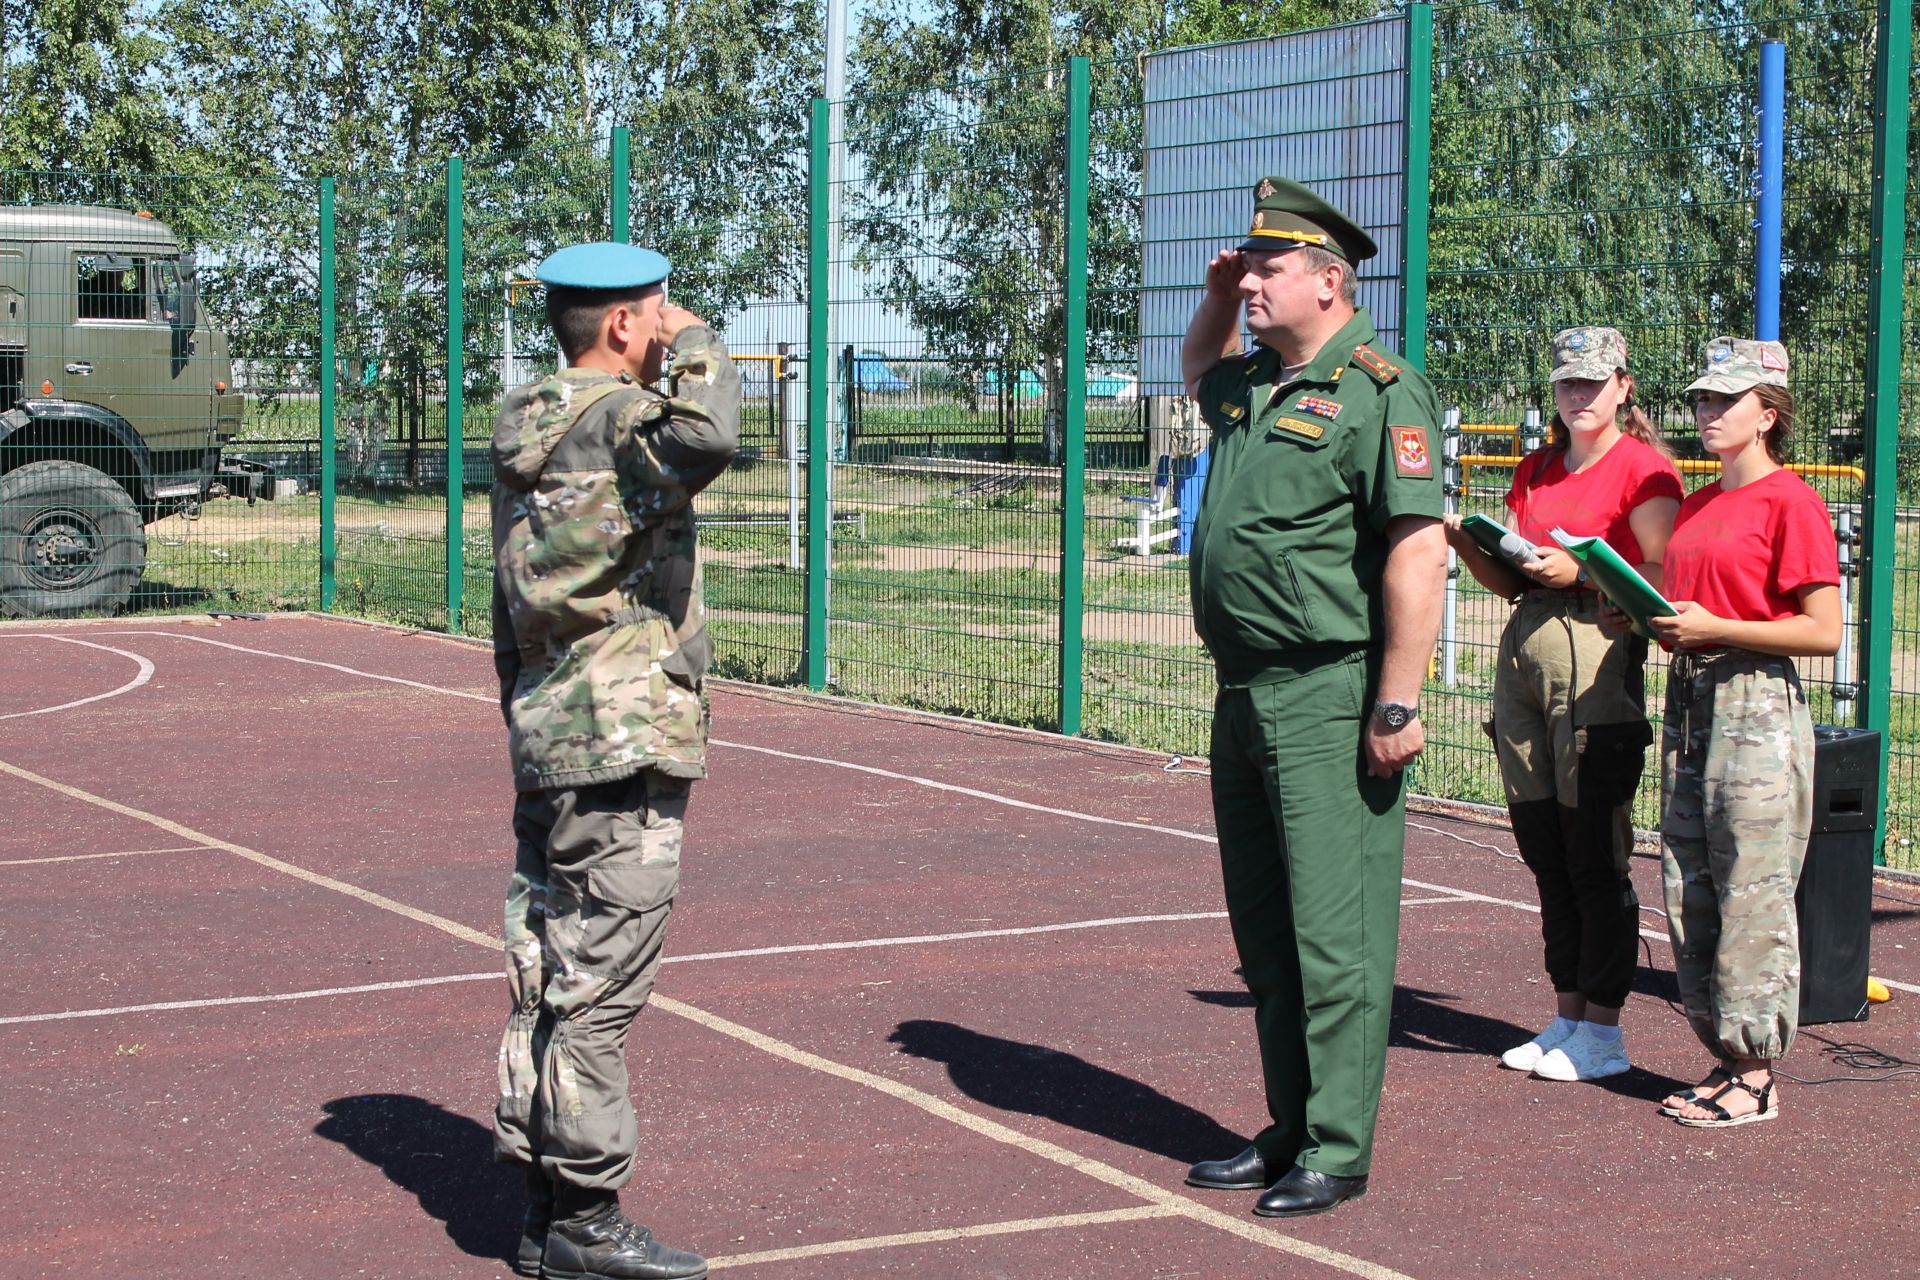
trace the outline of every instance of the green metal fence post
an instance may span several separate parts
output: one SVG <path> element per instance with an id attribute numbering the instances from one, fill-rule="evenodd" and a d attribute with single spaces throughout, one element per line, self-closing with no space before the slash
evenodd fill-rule
<path id="1" fill-rule="evenodd" d="M 1880 0 L 1875 64 L 1865 412 L 1866 432 L 1861 608 L 1861 676 L 1863 687 L 1857 713 L 1860 726 L 1881 733 L 1880 782 L 1882 799 L 1886 798 L 1891 740 L 1892 682 L 1899 408 L 1908 160 L 1907 142 L 1912 49 L 1912 0 Z M 1885 862 L 1886 806 L 1883 801 L 1877 821 L 1876 860 Z"/>
<path id="2" fill-rule="evenodd" d="M 324 613 L 332 608 L 336 586 L 335 509 L 336 488 L 336 322 L 335 180 L 329 176 L 319 181 L 320 317 L 319 388 L 320 404 L 320 608 Z"/>
<path id="3" fill-rule="evenodd" d="M 612 128 L 609 141 L 610 153 L 610 239 L 619 243 L 630 242 L 630 131 L 625 125 Z"/>
<path id="4" fill-rule="evenodd" d="M 464 202 L 462 158 L 455 156 L 447 161 L 446 190 L 447 277 L 446 348 L 447 359 L 446 418 L 447 435 L 446 598 L 449 631 L 458 635 L 462 630 L 463 560 L 464 404 L 463 210 Z"/>
<path id="5" fill-rule="evenodd" d="M 809 148 L 809 209 L 807 323 L 807 518 L 806 607 L 803 647 L 804 678 L 809 688 L 824 689 L 828 678 L 827 577 L 829 570 L 828 488 L 831 446 L 828 418 L 829 378 L 833 363 L 828 349 L 831 264 L 829 260 L 830 104 L 821 97 L 812 101 Z"/>
<path id="6" fill-rule="evenodd" d="M 1064 415 L 1062 445 L 1059 599 L 1059 731 L 1067 735 L 1079 734 L 1083 723 L 1084 543 L 1086 456 L 1088 225 L 1090 145 L 1090 60 L 1076 56 L 1069 61 L 1064 274 Z"/>
<path id="7" fill-rule="evenodd" d="M 1427 354 L 1431 122 L 1433 82 L 1433 16 L 1431 3 L 1419 0 L 1408 7 L 1408 23 L 1404 229 L 1405 233 L 1402 333 L 1402 354 L 1415 369 L 1426 371 Z"/>

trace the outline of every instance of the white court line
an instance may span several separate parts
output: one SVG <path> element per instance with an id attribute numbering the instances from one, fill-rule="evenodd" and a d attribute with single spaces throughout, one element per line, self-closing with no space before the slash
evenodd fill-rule
<path id="1" fill-rule="evenodd" d="M 724 960 L 944 943 L 1157 923 L 1176 923 L 1227 919 L 1225 911 L 1107 918 L 1042 925 L 926 935 L 908 935 L 824 943 L 794 944 L 674 955 L 663 958 L 663 966 Z M 410 987 L 502 977 L 501 971 L 276 994 L 226 997 L 0 1017 L 0 1025 L 41 1022 L 186 1009 L 262 1003 L 404 989 Z M 1469 899 L 1448 896 L 1403 900 L 1402 906 L 1436 903 L 1460 903 Z"/>
<path id="2" fill-rule="evenodd" d="M 241 996 L 162 1002 L 140 1005 L 0 1017 L 0 1025 L 11 1025 L 41 1023 L 129 1014 L 294 1001 L 341 995 L 390 991 L 474 981 L 503 979 L 503 969 L 482 973 L 454 975 L 265 995 Z"/>
<path id="3" fill-rule="evenodd" d="M 1007 1221 L 970 1226 L 854 1239 L 708 1258 L 709 1268 L 715 1270 L 905 1246 L 963 1240 L 1016 1233 L 1063 1229 L 1179 1216 L 1176 1208 L 1164 1205 L 1143 1205 L 1118 1209 Z"/>
<path id="4" fill-rule="evenodd" d="M 500 940 L 453 920 L 408 905 L 350 883 L 317 873 L 239 844 L 206 834 L 159 816 L 40 775 L 0 759 L 0 772 L 120 815 L 148 823 L 172 835 L 228 852 L 321 888 L 326 888 L 428 925 L 459 938 L 498 948 Z"/>
<path id="5" fill-rule="evenodd" d="M 1225 919 L 1224 911 L 1113 918 L 934 935 L 915 935 L 821 943 L 800 944 L 674 955 L 663 958 L 663 965 L 832 951 L 881 948 L 1028 935 L 1150 923 Z M 503 977 L 504 969 L 486 973 L 457 975 L 278 994 L 238 996 L 0 1017 L 0 1025 L 44 1022 L 194 1008 L 205 1008 L 406 989 L 411 987 Z"/>
<path id="6" fill-rule="evenodd" d="M 663 964 L 686 962 L 890 947 L 1004 937 L 1024 936 L 1137 924 L 1226 919 L 1224 911 L 1119 917 L 1031 926 L 925 935 L 914 935 L 835 942 L 785 945 L 665 957 Z"/>
<path id="7" fill-rule="evenodd" d="M 33 858 L 0 860 L 0 866 L 14 866 L 69 862 L 74 861 L 141 856 L 146 855 L 208 850 L 210 846 L 200 845 L 184 846 L 71 855 L 64 855 Z"/>
<path id="8" fill-rule="evenodd" d="M 24 632 L 9 634 L 7 638 L 17 638 L 51 640 L 101 650 L 131 659 L 138 665 L 138 672 L 131 680 L 116 689 L 54 706 L 0 714 L 0 720 L 45 714 L 66 710 L 122 695 L 147 683 L 154 674 L 153 663 L 143 656 L 108 646 L 57 634 Z"/>
<path id="9" fill-rule="evenodd" d="M 1218 844 L 1214 835 L 1039 805 L 1007 796 L 831 758 L 804 755 L 711 738 L 713 745 L 758 752 L 786 759 L 835 767 L 965 795 L 988 802 L 1098 824 L 1134 828 L 1207 844 Z M 497 706 L 497 697 L 439 686 L 316 660 L 175 632 L 151 630 L 117 630 L 98 633 L 112 635 L 145 635 L 185 640 L 254 655 L 319 667 L 380 682 L 386 682 Z M 1451 895 L 1463 900 L 1483 902 L 1538 913 L 1538 905 L 1405 878 L 1402 885 Z M 1920 985 L 1880 978 L 1890 988 L 1920 994 Z M 1671 941 L 1663 931 L 1640 929 L 1641 935 L 1657 941 Z"/>
<path id="10" fill-rule="evenodd" d="M 711 738 L 712 745 L 849 770 L 1010 807 L 1064 817 L 1083 822 L 1142 830 L 1208 844 L 1218 843 L 1211 834 L 1042 805 L 991 792 L 843 760 L 792 753 L 778 749 Z M 151 630 L 113 631 L 100 634 L 121 635 L 148 635 L 195 642 L 240 652 L 318 667 L 351 675 L 479 702 L 498 709 L 498 695 L 480 694 L 362 670 L 338 664 L 223 642 L 206 637 Z"/>
<path id="11" fill-rule="evenodd" d="M 870 1088 L 984 1137 L 1068 1168 L 1125 1191 L 1179 1215 L 1222 1230 L 1256 1244 L 1372 1280 L 1411 1280 L 1400 1273 L 1370 1261 L 1280 1234 L 1053 1143 L 1026 1134 L 899 1081 L 823 1057 L 679 1001 L 655 994 L 652 1001 L 663 1009 L 798 1066 Z"/>
<path id="12" fill-rule="evenodd" d="M 828 1059 L 656 992 L 652 1005 L 797 1065 L 871 1088 L 988 1139 L 1013 1147 L 1130 1192 L 1151 1204 L 1266 1247 L 1371 1280 L 1412 1280 L 1403 1274 L 1358 1257 L 1291 1238 L 1223 1212 L 1094 1159 L 1018 1131 L 901 1082 Z M 502 941 L 458 922 L 209 835 L 0 761 L 0 771 L 125 816 L 137 818 L 186 838 L 194 839 L 431 927 L 458 939 L 498 951 Z"/>

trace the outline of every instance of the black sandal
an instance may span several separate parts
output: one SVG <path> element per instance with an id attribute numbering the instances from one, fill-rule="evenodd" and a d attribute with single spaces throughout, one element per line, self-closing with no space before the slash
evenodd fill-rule
<path id="1" fill-rule="evenodd" d="M 1675 1117 L 1680 1124 L 1691 1127 L 1706 1128 L 1732 1127 L 1777 1118 L 1779 1110 L 1773 1099 L 1774 1080 L 1770 1072 L 1767 1083 L 1757 1087 L 1740 1078 L 1732 1078 L 1710 1094 L 1696 1098 L 1694 1104 L 1712 1113 L 1712 1119 L 1694 1119 L 1683 1115 Z M 1755 1097 L 1758 1106 L 1755 1111 L 1735 1116 L 1730 1113 L 1717 1101 L 1735 1087 Z"/>
<path id="2" fill-rule="evenodd" d="M 1717 1087 L 1720 1083 L 1736 1078 L 1729 1066 L 1723 1063 L 1712 1069 L 1701 1083 L 1678 1090 L 1672 1095 L 1680 1099 L 1681 1106 L 1662 1104 L 1657 1108 L 1660 1114 L 1677 1118 L 1683 1105 L 1699 1103 L 1703 1096 L 1717 1096 L 1722 1091 Z"/>

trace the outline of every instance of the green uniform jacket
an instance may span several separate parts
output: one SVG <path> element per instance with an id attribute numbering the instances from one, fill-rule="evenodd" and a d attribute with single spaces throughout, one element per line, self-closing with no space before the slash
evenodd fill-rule
<path id="1" fill-rule="evenodd" d="M 1359 648 L 1383 639 L 1382 590 L 1389 521 L 1400 516 L 1441 517 L 1442 501 L 1435 392 L 1424 377 L 1370 346 L 1377 336 L 1370 315 L 1361 308 L 1290 383 L 1275 385 L 1283 366 L 1277 352 L 1263 346 L 1225 360 L 1203 376 L 1198 405 L 1214 433 L 1212 457 L 1189 556 L 1192 605 L 1197 631 L 1214 659 L 1222 687 L 1267 684 L 1284 665 L 1318 653 Z"/>
<path id="2" fill-rule="evenodd" d="M 693 779 L 705 774 L 707 726 L 701 683 L 710 661 L 691 498 L 725 470 L 737 447 L 741 379 L 721 340 L 704 324 L 691 324 L 675 335 L 669 372 L 671 397 L 603 372 L 572 368 L 508 393 L 493 436 L 494 648 L 517 790 L 584 786 L 619 780 L 646 768 Z"/>

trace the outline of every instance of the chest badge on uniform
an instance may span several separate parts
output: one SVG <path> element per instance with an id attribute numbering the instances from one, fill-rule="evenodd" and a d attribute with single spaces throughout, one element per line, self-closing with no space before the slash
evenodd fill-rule
<path id="1" fill-rule="evenodd" d="M 1390 426 L 1396 472 L 1403 477 L 1425 477 L 1432 475 L 1432 462 L 1427 442 L 1426 430 L 1422 425 Z"/>
<path id="2" fill-rule="evenodd" d="M 1339 402 L 1318 396 L 1303 396 L 1296 403 L 1294 407 L 1301 411 L 1331 420 L 1337 419 L 1343 406 Z"/>
<path id="3" fill-rule="evenodd" d="M 1227 420 L 1236 422 L 1245 414 L 1245 405 L 1229 402 L 1220 405 L 1220 412 Z"/>
<path id="4" fill-rule="evenodd" d="M 1272 430 L 1276 432 L 1284 431 L 1302 436 L 1308 439 L 1319 440 L 1325 433 L 1326 427 L 1323 423 L 1281 416 L 1275 419 Z"/>

